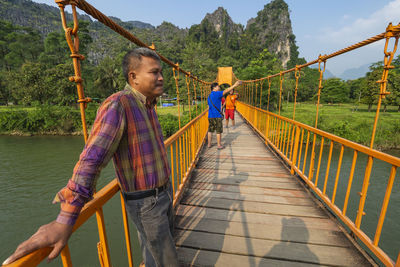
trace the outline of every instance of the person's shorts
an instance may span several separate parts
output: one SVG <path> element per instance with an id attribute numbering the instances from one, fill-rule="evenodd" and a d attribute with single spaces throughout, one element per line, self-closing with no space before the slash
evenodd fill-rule
<path id="1" fill-rule="evenodd" d="M 217 134 L 221 134 L 223 132 L 223 128 L 222 121 L 223 118 L 208 118 L 209 122 L 209 127 L 208 131 L 210 132 L 214 132 L 214 130 Z"/>
<path id="2" fill-rule="evenodd" d="M 225 118 L 227 121 L 230 117 L 231 120 L 234 120 L 234 116 L 235 110 L 233 109 L 226 109 L 225 112 Z"/>

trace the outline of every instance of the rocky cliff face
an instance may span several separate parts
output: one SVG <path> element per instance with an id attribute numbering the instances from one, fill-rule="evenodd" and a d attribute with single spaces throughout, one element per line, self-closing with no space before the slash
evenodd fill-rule
<path id="1" fill-rule="evenodd" d="M 214 28 L 217 33 L 219 38 L 228 38 L 230 35 L 235 34 L 242 34 L 243 30 L 242 26 L 234 23 L 228 13 L 223 7 L 219 7 L 217 10 L 210 14 L 208 12 L 202 22 L 203 23 L 207 20 Z"/>
<path id="2" fill-rule="evenodd" d="M 246 27 L 245 32 L 250 35 L 258 41 L 262 47 L 266 47 L 271 52 L 276 54 L 281 61 L 283 66 L 286 67 L 288 63 L 293 57 L 298 55 L 297 48 L 295 44 L 295 36 L 293 35 L 289 13 L 288 6 L 283 0 L 275 0 L 264 6 L 264 9 L 258 12 L 257 17 L 249 20 Z"/>
<path id="3" fill-rule="evenodd" d="M 51 32 L 59 30 L 62 31 L 60 12 L 58 8 L 43 4 L 36 3 L 29 0 L 0 0 L 0 19 L 11 22 L 12 24 L 26 27 L 30 27 L 39 31 L 44 36 Z M 119 19 L 114 17 L 109 17 L 117 23 L 129 30 L 136 28 L 145 29 L 155 29 L 152 25 L 138 21 L 130 21 L 124 22 Z M 82 15 L 78 14 L 78 19 L 91 22 L 91 27 L 94 23 L 89 15 Z M 66 16 L 67 22 L 72 22 L 72 14 L 66 11 Z M 101 25 L 96 26 L 102 27 Z"/>
<path id="4" fill-rule="evenodd" d="M 0 17 L 2 20 L 6 20 L 12 23 L 12 24 L 26 27 L 30 27 L 37 30 L 44 36 L 51 32 L 58 30 L 62 30 L 61 20 L 60 16 L 60 12 L 58 8 L 46 5 L 47 4 L 40 4 L 27 0 L 0 0 Z M 86 15 L 78 15 L 80 20 L 91 21 L 90 17 Z M 72 21 L 72 16 L 69 12 L 68 14 L 66 14 L 67 21 Z"/>
<path id="5" fill-rule="evenodd" d="M 274 0 L 265 6 L 263 10 L 259 11 L 256 17 L 249 20 L 245 29 L 243 25 L 234 23 L 226 10 L 220 7 L 212 13 L 206 15 L 200 24 L 194 25 L 188 29 L 181 29 L 170 23 L 166 22 L 156 27 L 149 24 L 137 21 L 124 22 L 112 16 L 113 20 L 148 44 L 155 43 L 157 47 L 168 49 L 172 57 L 177 59 L 188 41 L 205 44 L 212 51 L 210 57 L 217 62 L 221 56 L 230 56 L 236 58 L 253 58 L 265 48 L 277 55 L 284 67 L 295 65 L 298 55 L 289 15 L 288 6 L 283 0 Z M 53 31 L 62 31 L 59 9 L 48 5 L 35 3 L 30 0 L 0 0 L 0 18 L 19 26 L 31 27 L 41 32 L 43 37 Z M 92 21 L 88 15 L 79 15 L 79 20 L 85 20 L 89 22 L 89 32 L 93 40 L 89 52 L 91 60 L 96 64 L 112 51 L 122 48 L 121 40 L 113 32 L 97 21 Z M 72 15 L 67 13 L 67 21 L 72 22 Z"/>

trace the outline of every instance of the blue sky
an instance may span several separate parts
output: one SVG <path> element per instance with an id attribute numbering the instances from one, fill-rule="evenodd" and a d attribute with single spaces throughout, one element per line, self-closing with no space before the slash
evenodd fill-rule
<path id="1" fill-rule="evenodd" d="M 368 38 L 384 32 L 390 21 L 396 25 L 400 22 L 400 0 L 285 0 L 289 6 L 292 25 L 301 57 L 309 61 L 316 59 L 319 54 L 328 54 Z M 149 23 L 155 26 L 159 25 L 164 21 L 170 22 L 181 28 L 187 28 L 194 24 L 199 24 L 206 14 L 214 11 L 220 6 L 225 8 L 235 23 L 246 25 L 248 20 L 256 15 L 271 0 L 206 0 L 200 1 L 172 0 L 168 1 L 162 0 L 141 1 L 133 0 L 128 1 L 118 0 L 99 0 L 93 1 L 87 0 L 105 15 L 118 17 L 124 21 L 131 20 L 137 20 Z M 337 75 L 349 68 L 354 68 L 383 59 L 383 49 L 384 43 L 381 41 L 372 45 L 327 61 L 327 69 Z M 53 0 L 33 0 L 38 2 L 56 6 Z"/>

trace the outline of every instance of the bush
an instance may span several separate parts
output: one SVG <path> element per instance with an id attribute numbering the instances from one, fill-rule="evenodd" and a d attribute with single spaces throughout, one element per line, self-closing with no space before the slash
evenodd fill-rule
<path id="1" fill-rule="evenodd" d="M 31 133 L 33 134 L 54 132 L 61 133 L 71 133 L 81 128 L 81 122 L 79 110 L 69 107 L 65 107 L 42 105 L 43 106 L 38 106 L 32 110 L 28 111 L 24 110 L 8 111 L 0 112 L 0 133 L 8 133 L 12 132 Z"/>
<path id="2" fill-rule="evenodd" d="M 28 111 L 23 109 L 0 111 L 0 133 L 6 134 L 9 133 L 16 132 L 32 134 L 44 134 L 48 133 L 69 134 L 81 131 L 82 126 L 79 108 L 64 106 L 37 105 L 36 107 Z M 159 121 L 161 125 L 163 133 L 165 139 L 172 135 L 179 130 L 179 117 L 171 114 L 167 114 L 165 115 L 159 115 Z M 96 116 L 98 104 L 92 104 L 91 102 L 86 110 L 86 121 L 88 126 L 88 130 L 90 130 Z M 185 111 L 181 117 L 181 128 L 190 121 L 189 111 Z M 196 114 L 195 110 L 192 110 L 191 119 L 195 118 L 198 114 Z M 200 109 L 196 112 L 200 114 Z"/>

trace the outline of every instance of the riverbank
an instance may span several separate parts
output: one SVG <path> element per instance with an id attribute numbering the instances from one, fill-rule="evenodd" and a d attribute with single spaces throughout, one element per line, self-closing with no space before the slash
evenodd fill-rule
<path id="1" fill-rule="evenodd" d="M 46 106 L 26 107 L 15 106 L 9 107 L 0 107 L 0 135 L 32 136 L 35 135 L 58 135 L 63 136 L 78 135 L 82 135 L 80 112 L 77 107 Z M 318 128 L 322 130 L 363 145 L 369 146 L 375 115 L 375 111 L 369 113 L 366 106 L 361 105 L 356 108 L 353 104 L 339 104 L 335 105 L 321 105 L 319 111 Z M 388 107 L 386 112 L 381 112 L 379 117 L 374 146 L 377 150 L 400 149 L 400 114 L 397 110 L 397 107 Z M 162 127 L 165 138 L 169 137 L 179 129 L 178 106 L 168 107 L 158 108 L 159 120 Z M 302 103 L 297 103 L 296 108 L 295 120 L 314 127 L 315 121 L 316 107 L 314 104 Z M 181 120 L 181 125 L 184 125 L 197 115 L 200 113 L 200 104 L 197 109 L 197 114 L 195 106 L 191 108 L 191 117 L 189 114 L 189 107 L 180 106 Z M 86 110 L 86 119 L 89 130 L 95 117 L 99 103 L 91 103 Z M 293 119 L 293 103 L 285 104 L 280 115 Z"/>
<path id="2" fill-rule="evenodd" d="M 33 107 L 22 107 L 16 106 L 0 108 L 0 135 L 28 136 L 39 135 L 55 135 L 66 136 L 83 135 L 80 111 L 77 107 L 54 106 L 44 105 Z M 158 115 L 165 139 L 179 130 L 179 120 L 177 107 L 163 107 L 158 110 Z M 186 105 L 186 109 L 181 108 L 179 112 L 181 115 L 181 125 L 184 125 L 201 112 L 200 108 L 192 108 L 190 112 Z M 88 125 L 88 129 L 90 129 L 96 115 L 98 104 L 90 104 L 86 110 L 86 121 Z"/>

